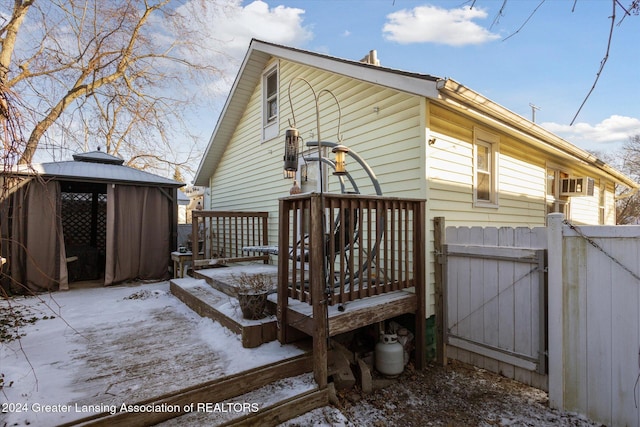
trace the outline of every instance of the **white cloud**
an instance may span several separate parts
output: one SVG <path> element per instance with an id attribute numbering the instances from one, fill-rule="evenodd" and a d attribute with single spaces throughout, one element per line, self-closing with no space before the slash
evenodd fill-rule
<path id="1" fill-rule="evenodd" d="M 549 122 L 539 124 L 543 127 L 575 144 L 592 148 L 598 143 L 602 144 L 621 143 L 628 141 L 629 137 L 640 134 L 640 119 L 631 117 L 616 115 L 611 116 L 594 125 L 582 122 L 577 123 L 572 126 Z"/>
<path id="2" fill-rule="evenodd" d="M 292 46 L 301 46 L 314 37 L 310 27 L 303 25 L 304 9 L 281 6 L 271 7 L 263 1 L 257 0 L 243 6 L 242 0 L 219 0 L 215 2 L 205 2 L 206 11 L 202 11 L 200 0 L 190 0 L 177 10 L 189 19 L 189 25 L 197 27 L 198 35 L 204 37 L 206 48 L 199 49 L 194 62 L 213 64 L 220 71 L 219 80 L 209 81 L 209 90 L 216 95 L 228 92 L 240 64 L 249 46 L 250 40 L 254 38 L 274 43 Z"/>
<path id="3" fill-rule="evenodd" d="M 200 30 L 206 39 L 210 48 L 208 53 L 213 59 L 230 58 L 241 60 L 246 52 L 252 38 L 285 45 L 300 46 L 312 39 L 313 35 L 310 28 L 303 25 L 303 16 L 305 12 L 303 9 L 280 6 L 270 8 L 268 4 L 261 0 L 257 0 L 243 6 L 241 0 L 220 0 L 214 3 L 206 3 L 206 16 L 193 17 L 193 13 L 203 13 L 201 8 L 188 2 L 180 8 L 182 13 L 193 18 L 190 22 L 191 25 L 200 26 Z M 196 2 L 200 0 L 190 0 Z"/>
<path id="4" fill-rule="evenodd" d="M 212 17 L 210 29 L 213 37 L 224 42 L 227 49 L 234 50 L 239 49 L 244 53 L 251 38 L 255 38 L 276 43 L 298 46 L 311 39 L 312 35 L 310 31 L 302 25 L 304 11 L 303 9 L 280 6 L 273 8 L 263 1 L 257 0 L 242 7 L 240 0 L 228 0 L 230 9 L 226 16 L 217 15 Z"/>
<path id="5" fill-rule="evenodd" d="M 463 7 L 456 9 L 444 9 L 434 6 L 427 5 L 416 7 L 412 9 L 404 9 L 387 15 L 387 22 L 383 27 L 383 34 L 386 39 L 403 44 L 428 42 L 456 46 L 460 46 L 472 44 L 480 44 L 500 38 L 498 34 L 493 33 L 473 22 L 474 19 L 483 19 L 487 17 L 487 12 L 478 8 Z"/>

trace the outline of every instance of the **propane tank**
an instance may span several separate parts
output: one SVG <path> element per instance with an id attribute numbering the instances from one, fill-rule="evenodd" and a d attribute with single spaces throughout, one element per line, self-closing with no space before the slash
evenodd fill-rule
<path id="1" fill-rule="evenodd" d="M 388 377 L 394 377 L 402 373 L 404 368 L 404 348 L 398 341 L 396 334 L 381 334 L 380 340 L 375 347 L 375 366 L 378 371 Z"/>

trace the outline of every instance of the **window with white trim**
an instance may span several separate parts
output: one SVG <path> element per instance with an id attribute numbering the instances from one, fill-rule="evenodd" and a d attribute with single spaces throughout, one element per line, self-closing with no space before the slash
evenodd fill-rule
<path id="1" fill-rule="evenodd" d="M 262 83 L 263 89 L 263 141 L 276 137 L 278 134 L 279 90 L 278 67 L 274 66 L 268 70 L 263 74 L 263 79 Z"/>
<path id="2" fill-rule="evenodd" d="M 561 196 L 561 185 L 560 187 L 561 180 L 570 176 L 569 171 L 561 169 L 558 165 L 551 164 L 547 164 L 546 172 L 547 180 L 547 193 L 546 197 L 547 213 L 563 213 L 567 219 L 570 219 L 570 198 L 566 196 Z"/>
<path id="3" fill-rule="evenodd" d="M 600 180 L 599 192 L 598 197 L 599 195 L 599 225 L 606 225 L 606 183 L 602 180 Z"/>
<path id="4" fill-rule="evenodd" d="M 481 207 L 498 207 L 498 188 L 497 171 L 499 140 L 498 136 L 476 128 L 474 131 L 474 205 Z"/>

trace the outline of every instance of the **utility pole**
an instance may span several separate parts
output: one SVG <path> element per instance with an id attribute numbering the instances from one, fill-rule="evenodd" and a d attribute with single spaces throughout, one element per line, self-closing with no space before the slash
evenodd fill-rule
<path id="1" fill-rule="evenodd" d="M 530 108 L 531 106 L 532 112 L 532 122 L 534 122 L 535 124 L 536 118 L 536 111 L 541 109 L 537 106 L 531 103 L 529 103 Z"/>

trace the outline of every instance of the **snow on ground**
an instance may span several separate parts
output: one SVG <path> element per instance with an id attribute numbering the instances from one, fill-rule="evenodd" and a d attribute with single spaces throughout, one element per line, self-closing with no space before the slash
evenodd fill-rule
<path id="1" fill-rule="evenodd" d="M 23 339 L 0 343 L 0 372 L 2 380 L 0 425 L 55 425 L 101 412 L 113 405 L 129 404 L 210 380 L 301 354 L 301 350 L 293 346 L 281 346 L 277 341 L 265 344 L 256 349 L 243 349 L 239 336 L 209 319 L 198 316 L 170 293 L 168 281 L 160 283 L 74 290 L 11 300 L 10 305 L 25 314 L 28 319 L 40 319 L 19 328 L 18 334 L 26 334 Z M 0 310 L 6 313 L 8 301 L 0 301 Z"/>
<path id="2" fill-rule="evenodd" d="M 169 292 L 169 282 L 73 290 L 0 302 L 0 426 L 53 426 L 163 394 L 227 375 L 301 354 L 298 348 L 272 342 L 253 349 L 243 349 L 239 336 L 207 318 L 199 317 Z M 365 396 L 353 391 L 339 394 L 339 404 L 317 409 L 284 424 L 288 426 L 403 426 L 444 425 L 591 426 L 596 425 L 578 415 L 548 409 L 546 393 L 479 369 L 451 365 L 446 368 L 434 366 L 420 372 L 407 370 L 396 383 Z M 257 403 L 261 408 L 277 397 L 284 397 L 313 388 L 312 377 L 308 374 L 279 382 L 236 400 Z M 169 421 L 163 425 L 210 426 L 223 419 L 202 414 L 191 414 Z M 9 306 L 26 320 L 20 328 L 8 330 L 5 325 Z M 19 340 L 8 340 L 7 335 L 26 334 Z"/>

